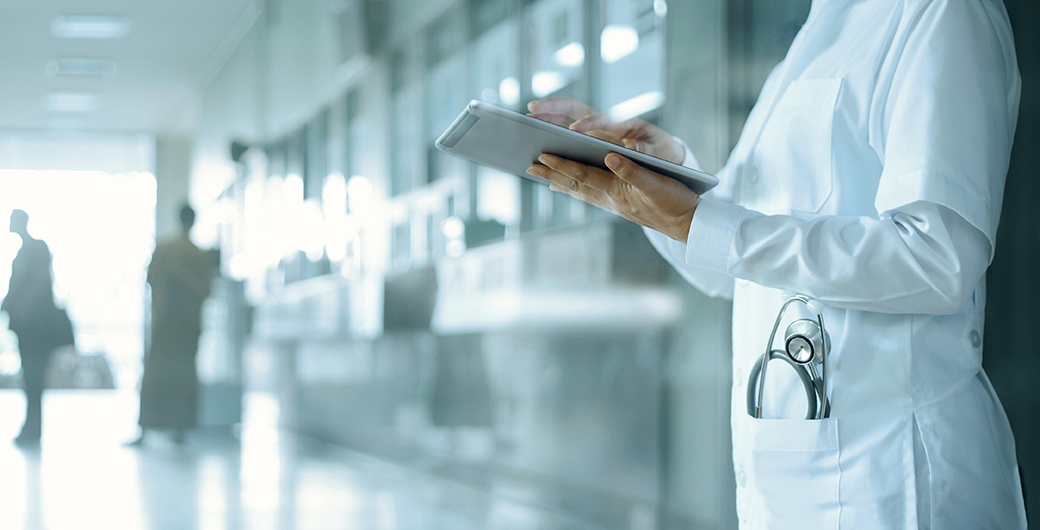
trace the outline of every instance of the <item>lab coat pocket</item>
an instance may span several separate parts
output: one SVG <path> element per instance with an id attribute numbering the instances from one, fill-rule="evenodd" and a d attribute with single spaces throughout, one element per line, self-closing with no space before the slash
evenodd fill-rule
<path id="1" fill-rule="evenodd" d="M 835 112 L 842 78 L 799 80 L 793 81 L 778 101 L 763 128 L 750 163 L 757 167 L 745 181 L 745 198 L 754 201 L 754 207 L 765 213 L 780 214 L 795 212 L 819 212 L 832 193 L 832 137 Z"/>
<path id="2" fill-rule="evenodd" d="M 838 492 L 840 477 L 838 423 L 836 418 L 817 420 L 784 420 L 747 418 L 750 422 L 751 444 L 751 480 L 760 500 L 761 512 L 757 518 L 768 528 L 811 528 L 821 530 L 838 528 L 838 515 L 839 511 Z"/>

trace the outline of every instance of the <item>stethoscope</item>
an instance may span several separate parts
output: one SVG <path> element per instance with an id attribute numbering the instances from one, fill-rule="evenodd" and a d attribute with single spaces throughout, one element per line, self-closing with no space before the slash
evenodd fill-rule
<path id="1" fill-rule="evenodd" d="M 764 353 L 758 358 L 753 366 L 749 377 L 747 393 L 747 404 L 748 414 L 756 418 L 761 418 L 767 366 L 769 361 L 776 359 L 782 359 L 794 368 L 803 384 L 807 399 L 807 408 L 806 419 L 821 419 L 829 417 L 830 405 L 827 396 L 826 378 L 827 374 L 827 358 L 829 351 L 829 339 L 824 325 L 821 306 L 815 301 L 805 296 L 795 294 L 786 299 L 777 316 Z M 773 349 L 773 343 L 782 318 L 791 303 L 800 302 L 816 315 L 815 321 L 810 319 L 799 319 L 792 322 L 786 330 L 784 350 Z"/>

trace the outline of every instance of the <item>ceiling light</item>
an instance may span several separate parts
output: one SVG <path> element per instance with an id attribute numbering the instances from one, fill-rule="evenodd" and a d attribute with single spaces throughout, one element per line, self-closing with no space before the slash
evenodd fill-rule
<path id="1" fill-rule="evenodd" d="M 98 16 L 62 15 L 53 20 L 51 26 L 52 35 L 59 38 L 80 39 L 115 39 L 124 37 L 130 31 L 131 23 L 129 18 L 117 16 Z"/>
<path id="2" fill-rule="evenodd" d="M 98 77 L 110 74 L 114 72 L 116 68 L 115 62 L 107 59 L 85 58 L 57 58 L 48 61 L 45 67 L 45 72 L 49 77 L 66 76 L 77 76 Z"/>
<path id="3" fill-rule="evenodd" d="M 42 105 L 45 110 L 52 112 L 89 112 L 97 110 L 100 106 L 100 97 L 96 94 L 85 92 L 53 92 L 44 97 Z"/>

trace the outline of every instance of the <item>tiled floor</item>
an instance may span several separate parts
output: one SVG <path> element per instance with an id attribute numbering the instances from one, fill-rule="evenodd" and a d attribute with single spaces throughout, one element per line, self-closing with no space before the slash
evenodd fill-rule
<path id="1" fill-rule="evenodd" d="M 44 404 L 44 437 L 40 448 L 23 449 L 10 442 L 17 434 L 25 404 L 18 390 L 0 390 L 0 528 L 14 530 L 104 529 L 108 530 L 343 529 L 379 530 L 424 529 L 565 529 L 592 530 L 600 528 L 535 506 L 509 500 L 510 495 L 492 489 L 477 488 L 336 447 L 298 438 L 273 428 L 277 405 L 260 395 L 246 401 L 247 419 L 239 434 L 212 432 L 192 434 L 184 445 L 176 445 L 160 433 L 150 435 L 144 447 L 132 448 L 122 445 L 136 435 L 136 395 L 121 391 L 47 391 Z"/>

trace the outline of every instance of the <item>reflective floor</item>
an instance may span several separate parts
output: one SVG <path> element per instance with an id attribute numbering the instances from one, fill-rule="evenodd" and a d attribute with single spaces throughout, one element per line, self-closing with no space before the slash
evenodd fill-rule
<path id="1" fill-rule="evenodd" d="M 11 443 L 21 423 L 25 403 L 18 390 L 0 390 L 0 528 L 15 530 L 104 528 L 108 530 L 223 529 L 367 529 L 378 530 L 411 529 L 568 529 L 591 530 L 601 528 L 516 499 L 505 485 L 481 488 L 325 444 L 292 436 L 273 427 L 277 417 L 277 404 L 262 395 L 246 399 L 246 420 L 240 432 L 195 432 L 180 446 L 161 433 L 149 434 L 144 447 L 126 447 L 123 443 L 136 437 L 136 395 L 122 391 L 47 391 L 44 403 L 44 438 L 39 448 L 23 448 Z"/>

